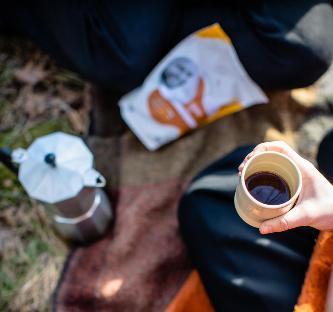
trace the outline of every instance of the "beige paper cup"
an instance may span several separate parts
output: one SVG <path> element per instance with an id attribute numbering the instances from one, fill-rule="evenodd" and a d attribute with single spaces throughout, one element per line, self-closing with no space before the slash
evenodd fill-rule
<path id="1" fill-rule="evenodd" d="M 237 212 L 242 219 L 251 226 L 259 228 L 262 222 L 282 215 L 289 211 L 296 203 L 301 191 L 302 185 L 302 178 L 301 173 L 295 162 L 285 155 L 277 152 L 267 151 L 258 154 L 254 156 L 247 162 L 242 171 L 242 174 L 239 180 L 234 199 L 235 207 Z M 253 174 L 262 171 L 273 173 L 283 178 L 289 186 L 291 197 L 287 202 L 279 205 L 268 205 L 260 202 L 251 195 L 247 189 L 245 182 L 246 179 Z"/>

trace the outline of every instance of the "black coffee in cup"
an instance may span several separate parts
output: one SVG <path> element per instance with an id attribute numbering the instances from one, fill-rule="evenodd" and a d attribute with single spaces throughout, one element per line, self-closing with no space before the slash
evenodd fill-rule
<path id="1" fill-rule="evenodd" d="M 289 186 L 283 178 L 275 174 L 270 172 L 258 172 L 251 175 L 245 180 L 246 187 L 250 193 L 254 198 L 262 203 L 269 205 L 277 205 L 282 204 L 288 201 L 291 197 Z"/>

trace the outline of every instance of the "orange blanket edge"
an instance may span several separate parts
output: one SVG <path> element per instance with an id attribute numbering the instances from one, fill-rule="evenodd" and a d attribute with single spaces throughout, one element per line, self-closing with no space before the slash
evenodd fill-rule
<path id="1" fill-rule="evenodd" d="M 205 291 L 199 275 L 197 271 L 193 270 L 188 277 L 181 288 L 168 306 L 165 311 L 168 312 L 214 312 L 214 310 Z"/>
<path id="2" fill-rule="evenodd" d="M 311 258 L 309 266 L 298 302 L 295 308 L 294 312 L 323 312 L 325 309 L 326 297 L 330 275 L 332 270 L 333 260 L 333 232 L 327 232 L 325 231 L 320 233 Z"/>

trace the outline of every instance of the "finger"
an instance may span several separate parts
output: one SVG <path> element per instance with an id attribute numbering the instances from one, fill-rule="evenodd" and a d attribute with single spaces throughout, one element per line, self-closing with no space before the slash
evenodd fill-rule
<path id="1" fill-rule="evenodd" d="M 246 163 L 253 155 L 253 151 L 251 152 L 245 157 L 243 161 L 239 166 L 238 169 L 240 173 L 243 169 Z"/>
<path id="2" fill-rule="evenodd" d="M 240 173 L 241 173 L 244 167 L 248 161 L 249 159 L 258 154 L 267 151 L 274 151 L 282 153 L 288 156 L 300 165 L 304 160 L 301 156 L 296 153 L 288 144 L 282 141 L 272 141 L 270 142 L 265 142 L 257 145 L 253 150 L 253 151 L 246 156 L 243 161 L 240 165 L 238 169 Z"/>
<path id="3" fill-rule="evenodd" d="M 276 232 L 280 232 L 284 231 L 301 226 L 305 226 L 308 225 L 307 222 L 307 216 L 304 212 L 302 208 L 300 206 L 296 206 L 296 207 L 290 210 L 290 211 L 283 215 L 279 217 L 268 220 L 262 223 L 259 230 L 261 234 L 267 234 Z"/>
<path id="4" fill-rule="evenodd" d="M 301 156 L 297 154 L 297 152 L 292 149 L 288 144 L 282 141 L 273 141 L 269 142 L 265 142 L 260 144 L 255 147 L 253 151 L 254 155 L 255 155 L 261 152 L 268 151 L 274 151 L 285 154 L 295 161 L 299 162 L 302 158 Z"/>
<path id="5" fill-rule="evenodd" d="M 266 151 L 274 151 L 286 154 L 292 157 L 296 157 L 296 155 L 299 156 L 289 145 L 282 141 L 273 141 L 269 142 L 266 142 L 258 144 L 253 150 L 253 151 L 246 156 L 243 161 L 239 167 L 239 171 L 241 172 L 248 160 L 253 157 L 253 156 Z"/>
<path id="6" fill-rule="evenodd" d="M 245 161 L 244 161 L 239 165 L 238 170 L 241 175 L 241 173 L 245 165 Z"/>

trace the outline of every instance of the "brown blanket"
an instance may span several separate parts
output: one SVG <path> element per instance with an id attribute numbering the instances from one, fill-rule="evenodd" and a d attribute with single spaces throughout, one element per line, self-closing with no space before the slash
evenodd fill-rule
<path id="1" fill-rule="evenodd" d="M 68 260 L 59 283 L 54 300 L 54 308 L 58 311 L 163 311 L 175 296 L 191 271 L 191 265 L 179 234 L 176 214 L 178 201 L 189 180 L 201 169 L 239 145 L 270 140 L 283 139 L 293 145 L 294 141 L 293 134 L 303 120 L 307 109 L 295 103 L 287 92 L 271 96 L 271 103 L 267 105 L 259 105 L 227 117 L 196 131 L 156 152 L 148 152 L 130 131 L 119 137 L 113 137 L 108 139 L 90 138 L 90 145 L 96 154 L 97 167 L 107 178 L 109 182 L 108 189 L 112 197 L 116 215 L 115 222 L 103 239 L 88 247 L 74 249 Z"/>

